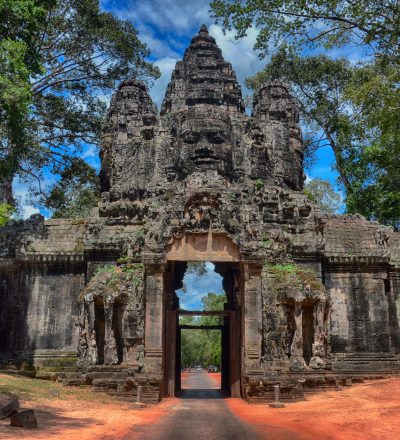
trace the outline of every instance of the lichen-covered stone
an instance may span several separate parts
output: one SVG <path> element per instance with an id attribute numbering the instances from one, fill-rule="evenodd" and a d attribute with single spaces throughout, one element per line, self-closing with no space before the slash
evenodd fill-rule
<path id="1" fill-rule="evenodd" d="M 9 336 L 0 340 L 0 362 L 34 370 L 50 360 L 78 357 L 78 364 L 95 389 L 135 395 L 138 384 L 145 384 L 148 401 L 173 394 L 176 333 L 176 315 L 179 305 L 175 291 L 181 287 L 186 261 L 215 261 L 216 269 L 223 277 L 232 327 L 231 355 L 231 392 L 253 400 L 269 398 L 273 385 L 279 380 L 287 398 L 301 396 L 301 381 L 319 388 L 337 380 L 325 379 L 336 370 L 353 373 L 363 365 L 366 372 L 399 371 L 400 335 L 400 233 L 356 215 L 323 215 L 303 193 L 303 150 L 298 111 L 287 86 L 279 81 L 265 83 L 255 95 L 252 116 L 246 115 L 241 90 L 231 64 L 225 61 L 212 35 L 202 26 L 173 71 L 159 114 L 143 83 L 135 79 L 123 80 L 111 100 L 101 139 L 101 201 L 91 217 L 83 220 L 45 220 L 38 214 L 23 222 L 13 222 L 0 230 L 0 333 Z"/>

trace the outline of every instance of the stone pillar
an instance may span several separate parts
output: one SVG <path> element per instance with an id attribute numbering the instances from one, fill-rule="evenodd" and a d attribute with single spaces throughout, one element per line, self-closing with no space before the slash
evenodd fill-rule
<path id="1" fill-rule="evenodd" d="M 95 307 L 94 302 L 93 295 L 89 294 L 91 295 L 86 295 L 85 299 L 86 305 L 87 303 L 88 321 L 88 331 L 89 335 L 94 331 L 95 327 Z"/>
<path id="2" fill-rule="evenodd" d="M 244 307 L 243 326 L 244 333 L 243 337 L 245 364 L 246 374 L 258 374 L 261 370 L 261 358 L 262 336 L 262 281 L 261 276 L 262 268 L 262 264 L 258 263 L 244 263 L 244 299 L 243 303 Z"/>
<path id="3" fill-rule="evenodd" d="M 162 370 L 162 353 L 163 331 L 163 311 L 164 277 L 164 272 L 166 268 L 166 264 L 155 262 L 145 262 L 145 302 L 146 306 L 145 319 L 145 367 L 146 371 L 157 374 L 161 374 Z"/>
<path id="4" fill-rule="evenodd" d="M 316 305 L 314 309 L 314 340 L 312 348 L 312 357 L 309 366 L 314 369 L 321 369 L 325 367 L 326 363 L 326 343 L 327 339 L 325 322 L 324 322 L 326 303 L 323 301 L 319 301 Z"/>
<path id="5" fill-rule="evenodd" d="M 385 286 L 385 292 L 388 299 L 389 307 L 389 321 L 390 343 L 390 349 L 393 353 L 400 354 L 400 272 L 396 271 L 394 269 L 388 273 L 388 279 L 384 280 Z"/>
<path id="6" fill-rule="evenodd" d="M 294 317 L 295 324 L 296 328 L 291 346 L 290 367 L 291 371 L 301 371 L 307 369 L 305 361 L 303 357 L 303 346 L 302 323 L 302 306 L 301 302 L 295 302 Z"/>
<path id="7" fill-rule="evenodd" d="M 112 327 L 113 313 L 114 303 L 112 298 L 107 297 L 105 298 L 104 299 L 104 306 L 105 326 L 105 340 L 106 342 L 109 338 L 111 333 Z"/>

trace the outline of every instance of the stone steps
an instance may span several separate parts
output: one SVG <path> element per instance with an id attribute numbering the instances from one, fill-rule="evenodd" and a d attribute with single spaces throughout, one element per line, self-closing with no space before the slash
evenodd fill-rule
<path id="1" fill-rule="evenodd" d="M 374 374 L 377 373 L 396 374 L 400 374 L 400 356 L 390 353 L 341 353 L 333 355 L 332 367 L 334 372 L 343 373 L 352 373 L 356 374 L 362 372 Z"/>

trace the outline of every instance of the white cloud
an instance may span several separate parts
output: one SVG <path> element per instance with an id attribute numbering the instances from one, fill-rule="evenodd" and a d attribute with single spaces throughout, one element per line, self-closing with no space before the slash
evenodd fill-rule
<path id="1" fill-rule="evenodd" d="M 29 189 L 28 184 L 22 182 L 17 179 L 14 183 L 13 187 L 13 191 L 14 195 L 19 202 L 20 209 L 19 210 L 21 215 L 23 219 L 27 219 L 33 214 L 40 213 L 39 209 L 32 205 L 28 203 L 29 197 Z"/>
<path id="2" fill-rule="evenodd" d="M 162 102 L 163 101 L 167 85 L 170 81 L 172 72 L 178 59 L 166 57 L 156 61 L 155 64 L 161 71 L 161 77 L 155 81 L 153 86 L 149 92 L 154 102 L 158 105 L 160 110 Z"/>
<path id="3" fill-rule="evenodd" d="M 38 209 L 31 205 L 25 205 L 24 207 L 23 205 L 22 212 L 23 218 L 26 219 L 30 217 L 31 215 L 36 214 L 40 212 L 39 209 Z"/>
<path id="4" fill-rule="evenodd" d="M 96 157 L 99 155 L 99 151 L 97 147 L 93 145 L 90 145 L 82 155 L 82 159 L 90 158 L 92 157 Z"/>
<path id="5" fill-rule="evenodd" d="M 23 219 L 29 218 L 32 214 L 41 213 L 47 217 L 50 211 L 46 210 L 41 210 L 34 205 L 35 201 L 32 195 L 29 182 L 24 181 L 19 178 L 15 178 L 13 182 L 13 194 L 16 199 L 18 203 L 19 213 Z M 56 182 L 54 176 L 47 176 L 42 183 L 42 189 L 44 190 Z M 36 184 L 35 180 L 32 184 Z"/>
<path id="6" fill-rule="evenodd" d="M 118 18 L 132 21 L 137 26 L 141 23 L 145 23 L 150 25 L 160 31 L 175 33 L 182 35 L 186 34 L 197 23 L 198 28 L 204 21 L 206 24 L 211 22 L 209 15 L 209 0 L 158 0 L 146 1 L 128 0 L 122 9 L 119 2 L 115 0 L 102 0 L 101 5 L 107 10 L 111 11 L 116 14 Z"/>
<path id="7" fill-rule="evenodd" d="M 306 184 L 307 184 L 311 182 L 314 178 L 309 175 L 306 173 L 305 185 Z"/>
<path id="8" fill-rule="evenodd" d="M 267 59 L 260 60 L 257 53 L 253 48 L 258 32 L 259 31 L 255 28 L 248 29 L 247 36 L 239 40 L 234 40 L 235 32 L 233 31 L 229 31 L 224 34 L 221 26 L 215 25 L 211 25 L 208 32 L 216 39 L 217 45 L 221 48 L 223 57 L 228 61 L 232 63 L 233 68 L 236 73 L 239 82 L 244 88 L 244 80 L 248 77 L 253 75 L 259 71 L 265 66 Z"/>
<path id="9" fill-rule="evenodd" d="M 201 299 L 210 292 L 220 294 L 224 293 L 222 285 L 222 277 L 214 271 L 215 267 L 214 264 L 207 262 L 206 264 L 207 274 L 200 276 L 193 273 L 185 274 L 183 280 L 187 291 L 178 290 L 177 292 L 180 302 L 180 308 L 187 310 L 202 310 L 203 306 Z"/>

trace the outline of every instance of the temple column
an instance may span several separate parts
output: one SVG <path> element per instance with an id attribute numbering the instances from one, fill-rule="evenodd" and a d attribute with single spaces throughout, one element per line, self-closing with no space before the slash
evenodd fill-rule
<path id="1" fill-rule="evenodd" d="M 326 340 L 327 338 L 324 319 L 325 315 L 326 304 L 324 301 L 320 301 L 315 305 L 314 310 L 314 341 L 312 347 L 312 357 L 309 366 L 314 369 L 320 369 L 325 367 L 326 363 Z"/>
<path id="2" fill-rule="evenodd" d="M 294 371 L 301 371 L 307 369 L 307 367 L 303 355 L 303 343 L 302 320 L 302 302 L 295 302 L 294 315 L 295 327 L 295 331 L 291 347 L 290 365 L 290 369 Z"/>
<path id="3" fill-rule="evenodd" d="M 110 336 L 112 328 L 113 312 L 113 304 L 114 306 L 113 300 L 109 298 L 105 298 L 104 301 L 104 306 L 105 326 L 105 340 L 107 341 Z"/>
<path id="4" fill-rule="evenodd" d="M 244 294 L 243 303 L 244 307 L 243 326 L 243 344 L 246 374 L 255 374 L 260 372 L 261 364 L 262 330 L 262 281 L 261 276 L 262 268 L 262 264 L 258 263 L 244 263 Z"/>
<path id="5" fill-rule="evenodd" d="M 161 374 L 162 370 L 162 353 L 163 331 L 163 307 L 164 285 L 164 273 L 166 268 L 166 264 L 155 262 L 145 262 L 145 302 L 146 306 L 145 319 L 145 367 L 147 371 L 157 374 Z"/>

